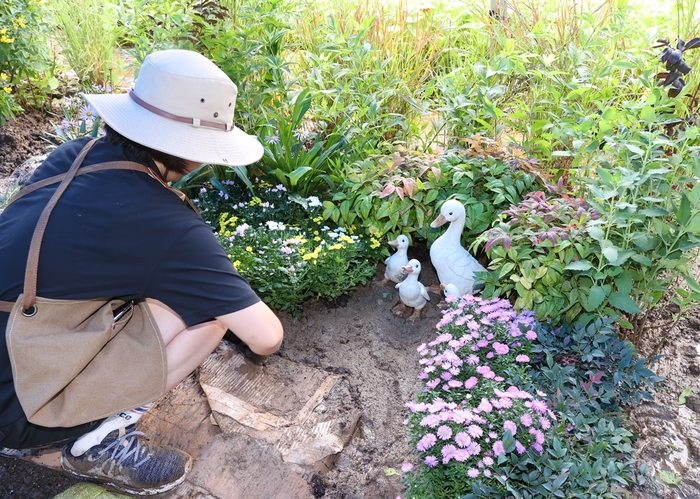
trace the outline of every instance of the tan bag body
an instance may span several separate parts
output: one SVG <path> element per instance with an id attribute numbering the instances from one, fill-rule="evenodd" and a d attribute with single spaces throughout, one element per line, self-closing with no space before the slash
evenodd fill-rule
<path id="1" fill-rule="evenodd" d="M 48 299 L 35 296 L 40 245 L 51 211 L 74 176 L 79 175 L 78 169 L 94 140 L 81 151 L 68 173 L 23 188 L 11 201 L 45 185 L 62 181 L 39 218 L 32 240 L 25 277 L 24 292 L 15 303 L 0 302 L 0 311 L 10 311 L 6 332 L 6 337 L 16 394 L 30 423 L 48 427 L 69 427 L 96 420 L 148 403 L 165 393 L 167 377 L 167 357 L 161 334 L 146 302 L 135 302 L 128 312 L 115 321 L 114 311 L 126 302 L 120 299 L 86 300 L 68 300 Z M 107 169 L 129 169 L 143 171 L 154 176 L 145 166 L 127 161 L 88 166 L 85 173 Z"/>
<path id="2" fill-rule="evenodd" d="M 36 298 L 36 315 L 28 316 L 22 313 L 22 295 L 11 311 L 6 333 L 8 351 L 12 368 L 15 390 L 28 420 L 34 424 L 50 427 L 69 427 L 96 420 L 151 402 L 165 393 L 167 374 L 167 360 L 164 345 L 153 316 L 145 302 L 136 303 L 120 320 L 114 322 L 113 310 L 125 302 L 121 300 L 61 300 Z"/>

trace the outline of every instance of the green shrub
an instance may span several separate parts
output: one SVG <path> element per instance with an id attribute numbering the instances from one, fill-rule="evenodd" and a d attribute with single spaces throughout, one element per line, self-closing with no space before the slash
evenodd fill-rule
<path id="1" fill-rule="evenodd" d="M 625 313 L 632 315 L 632 321 L 622 320 L 621 325 L 641 334 L 647 315 L 669 291 L 674 279 L 683 278 L 690 288 L 671 294 L 679 305 L 686 306 L 700 298 L 700 288 L 688 265 L 700 243 L 700 186 L 700 162 L 696 159 L 700 134 L 696 126 L 689 126 L 671 139 L 658 124 L 677 122 L 674 103 L 666 98 L 661 89 L 654 88 L 645 102 L 630 102 L 618 109 L 605 109 L 595 120 L 588 133 L 588 140 L 578 145 L 582 153 L 587 150 L 596 168 L 581 170 L 580 177 L 569 178 L 586 202 L 570 197 L 559 188 L 555 197 L 534 197 L 502 214 L 501 223 L 477 239 L 474 248 L 483 243 L 491 259 L 490 268 L 493 272 L 486 276 L 486 296 L 515 294 L 517 308 L 533 309 L 538 320 L 548 320 L 555 324 L 563 320 L 574 322 L 582 315 L 586 320 L 606 315 Z"/>
<path id="2" fill-rule="evenodd" d="M 58 82 L 53 76 L 53 66 L 49 53 L 47 33 L 47 15 L 43 0 L 10 0 L 0 3 L 0 126 L 10 117 L 21 110 L 20 106 L 25 104 L 42 106 L 46 104 L 48 94 L 58 86 Z"/>
<path id="3" fill-rule="evenodd" d="M 393 238 L 402 233 L 411 234 L 431 243 L 441 231 L 430 229 L 429 225 L 437 214 L 436 205 L 448 198 L 456 198 L 466 206 L 466 220 L 463 235 L 467 241 L 490 227 L 495 214 L 512 203 L 518 202 L 524 194 L 535 187 L 536 161 L 517 154 L 482 137 L 467 138 L 468 148 L 452 150 L 440 155 L 400 150 L 401 155 L 366 160 L 348 165 L 338 161 L 331 177 L 337 187 L 332 201 L 324 202 L 324 216 L 342 224 L 356 224 L 359 220 L 368 232 L 378 237 L 388 234 Z"/>
<path id="4" fill-rule="evenodd" d="M 203 217 L 213 225 L 221 242 L 238 271 L 269 306 L 279 310 L 290 310 L 295 314 L 300 313 L 303 302 L 311 297 L 333 300 L 366 282 L 375 273 L 380 244 L 376 239 L 353 233 L 342 227 L 331 228 L 323 222 L 320 199 L 314 197 L 304 198 L 288 193 L 283 186 L 256 185 L 256 195 L 237 187 L 237 182 L 227 181 L 220 190 L 203 189 L 196 203 Z"/>
<path id="5" fill-rule="evenodd" d="M 330 163 L 343 149 L 347 144 L 346 138 L 341 133 L 332 133 L 322 140 L 318 133 L 306 131 L 304 127 L 304 117 L 312 102 L 312 94 L 308 89 L 304 89 L 297 96 L 290 114 L 271 109 L 267 112 L 270 121 L 262 125 L 260 133 L 264 149 L 264 154 L 260 162 L 251 168 L 259 172 L 258 177 L 263 181 L 282 184 L 291 193 L 295 193 L 303 197 L 326 194 L 332 186 L 329 176 Z"/>

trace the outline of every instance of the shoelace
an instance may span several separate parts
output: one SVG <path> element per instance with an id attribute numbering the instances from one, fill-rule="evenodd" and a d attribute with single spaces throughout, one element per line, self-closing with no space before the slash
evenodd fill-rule
<path id="1" fill-rule="evenodd" d="M 151 456 L 147 455 L 141 460 L 137 462 L 140 452 L 141 446 L 137 437 L 138 435 L 145 436 L 143 432 L 132 430 L 117 439 L 98 452 L 98 457 L 112 449 L 111 459 L 121 466 L 123 462 L 133 455 L 133 466 L 138 467 L 145 462 L 149 460 Z"/>

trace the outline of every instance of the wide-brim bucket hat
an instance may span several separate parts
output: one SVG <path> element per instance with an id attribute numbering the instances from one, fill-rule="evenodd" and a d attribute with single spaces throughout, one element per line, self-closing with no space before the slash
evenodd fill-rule
<path id="1" fill-rule="evenodd" d="M 141 145 L 184 159 L 200 163 L 239 166 L 251 164 L 260 159 L 264 150 L 257 138 L 234 126 L 234 113 L 237 94 L 237 87 L 224 72 L 211 61 L 197 52 L 182 50 L 165 50 L 152 53 L 145 58 L 132 90 L 122 94 L 81 94 L 110 127 L 123 136 Z"/>

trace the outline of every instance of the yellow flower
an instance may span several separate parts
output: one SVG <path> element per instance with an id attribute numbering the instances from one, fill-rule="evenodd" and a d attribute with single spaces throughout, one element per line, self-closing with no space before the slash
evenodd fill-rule
<path id="1" fill-rule="evenodd" d="M 315 241 L 321 241 L 321 237 L 319 236 L 317 236 L 312 239 Z"/>
<path id="2" fill-rule="evenodd" d="M 6 87 L 3 89 L 6 93 L 10 94 L 12 91 L 10 87 Z"/>
<path id="3" fill-rule="evenodd" d="M 246 248 L 247 253 L 248 252 L 252 252 L 252 247 L 248 246 Z"/>
<path id="4" fill-rule="evenodd" d="M 346 242 L 350 244 L 354 244 L 354 240 L 348 236 L 344 235 L 341 235 L 338 239 L 339 242 Z"/>
<path id="5" fill-rule="evenodd" d="M 2 72 L 0 72 L 0 80 L 5 81 L 8 79 L 8 75 L 6 73 Z"/>
<path id="6" fill-rule="evenodd" d="M 317 236 L 319 235 L 319 232 L 316 230 L 312 233 Z"/>
<path id="7" fill-rule="evenodd" d="M 233 262 L 233 265 L 236 270 L 238 270 L 241 264 L 240 260 L 237 260 Z"/>
<path id="8" fill-rule="evenodd" d="M 340 243 L 337 243 L 332 245 L 327 249 L 332 250 L 336 250 L 344 248 L 344 245 Z"/>
<path id="9" fill-rule="evenodd" d="M 376 239 L 372 237 L 370 240 L 370 248 L 375 249 L 379 247 L 380 246 L 380 242 Z"/>
<path id="10" fill-rule="evenodd" d="M 317 217 L 316 217 L 312 219 L 315 223 L 321 223 L 319 222 L 323 221 L 323 217 L 319 217 L 321 216 Z"/>
<path id="11" fill-rule="evenodd" d="M 0 30 L 0 35 L 6 35 L 7 30 L 5 29 L 7 28 L 3 28 L 1 29 Z"/>

